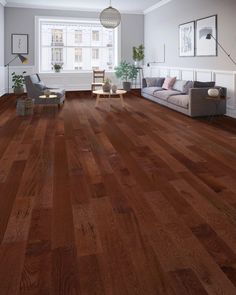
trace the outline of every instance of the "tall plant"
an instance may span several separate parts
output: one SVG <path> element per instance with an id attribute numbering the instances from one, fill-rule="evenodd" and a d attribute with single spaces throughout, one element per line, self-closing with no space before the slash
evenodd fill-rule
<path id="1" fill-rule="evenodd" d="M 133 50 L 133 60 L 136 61 L 141 61 L 143 60 L 145 56 L 144 51 L 144 46 L 141 44 L 140 46 L 136 47 L 134 45 Z"/>
<path id="2" fill-rule="evenodd" d="M 136 67 L 125 61 L 122 61 L 119 66 L 116 67 L 115 70 L 116 77 L 121 79 L 126 82 L 128 82 L 128 80 L 133 80 L 137 78 L 138 71 Z"/>

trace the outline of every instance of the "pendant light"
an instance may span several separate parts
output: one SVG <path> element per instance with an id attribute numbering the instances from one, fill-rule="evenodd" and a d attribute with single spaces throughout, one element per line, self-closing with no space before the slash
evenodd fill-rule
<path id="1" fill-rule="evenodd" d="M 111 0 L 110 1 L 110 6 L 103 10 L 100 14 L 100 21 L 103 27 L 111 29 L 113 29 L 120 25 L 121 19 L 121 15 L 119 11 L 111 6 Z"/>

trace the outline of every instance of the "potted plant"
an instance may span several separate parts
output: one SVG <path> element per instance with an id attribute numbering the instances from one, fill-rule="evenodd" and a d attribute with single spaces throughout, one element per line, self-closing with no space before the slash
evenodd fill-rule
<path id="1" fill-rule="evenodd" d="M 123 80 L 123 89 L 127 91 L 130 91 L 131 87 L 131 84 L 130 79 L 131 81 L 137 78 L 137 74 L 138 72 L 137 68 L 133 65 L 132 65 L 125 61 L 122 61 L 119 66 L 115 68 L 115 73 L 117 78 L 119 78 Z"/>
<path id="2" fill-rule="evenodd" d="M 12 81 L 13 83 L 12 88 L 14 89 L 14 93 L 18 95 L 24 93 L 24 83 L 25 85 L 24 74 L 27 72 L 25 71 L 24 70 L 22 74 L 16 74 L 14 71 L 12 74 Z"/>
<path id="3" fill-rule="evenodd" d="M 144 54 L 144 46 L 141 44 L 140 46 L 136 47 L 134 45 L 133 50 L 133 59 L 135 63 L 135 66 L 138 67 L 140 66 L 140 62 L 144 60 L 145 55 Z"/>
<path id="4" fill-rule="evenodd" d="M 61 63 L 53 63 L 52 65 L 55 72 L 59 73 L 63 67 L 63 64 Z"/>

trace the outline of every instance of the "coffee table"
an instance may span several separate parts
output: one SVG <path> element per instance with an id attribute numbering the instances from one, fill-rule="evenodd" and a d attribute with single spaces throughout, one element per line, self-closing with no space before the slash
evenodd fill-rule
<path id="1" fill-rule="evenodd" d="M 115 93 L 111 92 L 105 92 L 102 90 L 95 90 L 97 91 L 93 91 L 93 94 L 97 95 L 96 96 L 96 102 L 95 107 L 98 107 L 98 104 L 101 99 L 101 95 L 102 96 L 105 98 L 111 99 L 110 98 L 115 96 L 119 96 L 121 103 L 122 107 L 126 107 L 125 106 L 123 98 L 123 95 L 127 93 L 127 91 L 123 90 L 117 90 Z"/>

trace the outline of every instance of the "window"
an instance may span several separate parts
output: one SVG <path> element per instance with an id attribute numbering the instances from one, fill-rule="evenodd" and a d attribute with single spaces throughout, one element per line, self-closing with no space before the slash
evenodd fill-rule
<path id="1" fill-rule="evenodd" d="M 75 30 L 75 43 L 79 44 L 82 43 L 82 30 Z"/>
<path id="2" fill-rule="evenodd" d="M 92 52 L 92 59 L 98 60 L 99 58 L 99 49 L 96 48 L 95 50 L 93 47 Z"/>
<path id="3" fill-rule="evenodd" d="M 106 29 L 97 21 L 75 21 L 70 19 L 66 20 L 50 19 L 38 18 L 38 36 L 37 40 L 39 49 L 37 63 L 38 61 L 39 72 L 52 72 L 52 63 L 59 63 L 63 64 L 63 72 L 69 72 L 77 70 L 84 71 L 90 71 L 95 68 L 97 69 L 114 70 L 114 68 L 117 64 L 118 56 L 118 34 L 117 29 Z"/>
<path id="4" fill-rule="evenodd" d="M 75 48 L 75 63 L 81 63 L 82 61 L 82 48 Z"/>
<path id="5" fill-rule="evenodd" d="M 52 46 L 55 45 L 62 45 L 63 43 L 63 30 L 59 29 L 52 29 L 51 34 L 52 32 Z"/>
<path id="6" fill-rule="evenodd" d="M 92 41 L 96 41 L 94 42 L 99 41 L 99 32 L 97 29 L 96 31 L 92 31 Z"/>
<path id="7" fill-rule="evenodd" d="M 63 49 L 61 48 L 53 48 L 51 49 L 52 51 L 51 55 L 52 59 L 52 63 L 61 63 L 62 65 L 63 61 Z"/>

